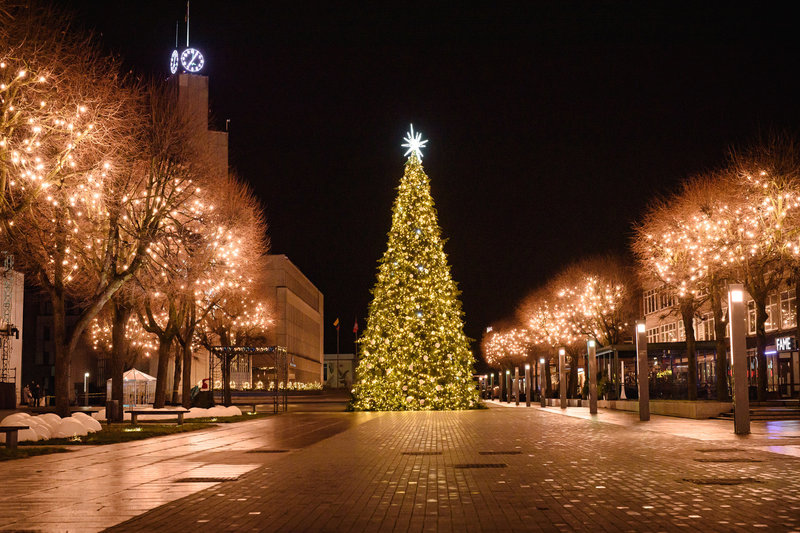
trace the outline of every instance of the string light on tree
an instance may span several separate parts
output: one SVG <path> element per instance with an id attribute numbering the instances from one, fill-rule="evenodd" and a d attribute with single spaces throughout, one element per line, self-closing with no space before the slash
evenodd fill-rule
<path id="1" fill-rule="evenodd" d="M 421 165 L 421 150 L 427 142 L 411 127 L 403 145 L 408 158 L 393 209 L 387 249 L 380 261 L 365 331 L 360 343 L 360 359 L 353 391 L 355 408 L 365 410 L 401 410 L 466 409 L 478 403 L 477 391 L 472 382 L 473 358 L 463 331 L 462 311 L 457 288 L 451 277 L 428 179 Z"/>

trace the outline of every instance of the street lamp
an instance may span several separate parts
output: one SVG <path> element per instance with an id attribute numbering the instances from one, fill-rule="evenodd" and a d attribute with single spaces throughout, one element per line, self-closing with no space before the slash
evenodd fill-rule
<path id="1" fill-rule="evenodd" d="M 532 386 L 531 379 L 531 368 L 530 364 L 525 364 L 525 385 L 526 403 L 526 407 L 530 407 L 531 403 Z"/>
<path id="2" fill-rule="evenodd" d="M 511 395 L 512 392 L 511 387 L 511 375 L 510 370 L 506 370 L 506 403 L 510 403 Z"/>
<path id="3" fill-rule="evenodd" d="M 561 347 L 558 351 L 559 359 L 559 373 L 560 405 L 561 409 L 566 409 L 567 405 L 566 396 L 566 385 L 565 356 L 565 348 Z"/>
<path id="4" fill-rule="evenodd" d="M 597 414 L 597 372 L 596 349 L 596 343 L 594 339 L 589 339 L 587 342 L 587 353 L 589 372 L 589 400 L 590 414 Z"/>
<path id="5" fill-rule="evenodd" d="M 539 361 L 540 367 L 539 371 L 540 375 L 540 404 L 542 408 L 546 407 L 546 402 L 544 377 L 545 373 L 544 370 L 545 358 L 540 358 Z"/>
<path id="6" fill-rule="evenodd" d="M 646 324 L 644 320 L 639 320 L 636 324 L 636 337 L 637 369 L 639 401 L 639 411 L 640 421 L 650 421 L 649 393 L 649 364 L 647 358 L 647 345 Z M 624 375 L 623 377 L 623 391 L 624 389 Z"/>
<path id="7" fill-rule="evenodd" d="M 742 435 L 750 433 L 750 420 L 747 375 L 747 353 L 745 331 L 746 333 L 746 320 L 744 300 L 744 289 L 742 284 L 729 284 L 728 309 L 730 336 L 731 362 L 733 373 L 734 419 L 734 425 L 735 433 Z"/>
<path id="8" fill-rule="evenodd" d="M 84 377 L 84 392 L 85 406 L 89 407 L 88 406 L 88 379 L 90 375 L 89 372 L 85 372 Z"/>

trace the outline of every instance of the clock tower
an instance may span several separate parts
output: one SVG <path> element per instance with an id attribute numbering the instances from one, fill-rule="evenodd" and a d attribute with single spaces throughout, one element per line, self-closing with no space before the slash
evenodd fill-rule
<path id="1" fill-rule="evenodd" d="M 169 56 L 170 81 L 176 85 L 177 101 L 178 106 L 183 110 L 192 127 L 204 133 L 207 140 L 207 146 L 213 170 L 221 175 L 228 175 L 228 137 L 227 132 L 209 127 L 209 77 L 203 74 L 206 63 L 204 55 L 199 49 L 190 45 L 189 36 L 189 4 L 187 0 L 186 21 L 186 47 L 178 49 L 178 26 L 176 22 L 176 35 L 175 48 Z"/>

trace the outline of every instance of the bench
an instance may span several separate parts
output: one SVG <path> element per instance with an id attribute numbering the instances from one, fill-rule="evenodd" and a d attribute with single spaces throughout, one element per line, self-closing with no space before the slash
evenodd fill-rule
<path id="1" fill-rule="evenodd" d="M 16 449 L 18 442 L 18 431 L 23 430 L 30 429 L 29 426 L 0 426 L 0 433 L 5 433 L 6 439 L 6 447 L 10 449 Z"/>
<path id="2" fill-rule="evenodd" d="M 139 415 L 177 415 L 177 425 L 182 425 L 184 421 L 184 415 L 190 411 L 182 409 L 168 410 L 138 409 L 131 409 L 124 412 L 131 414 L 131 424 L 135 426 Z"/>

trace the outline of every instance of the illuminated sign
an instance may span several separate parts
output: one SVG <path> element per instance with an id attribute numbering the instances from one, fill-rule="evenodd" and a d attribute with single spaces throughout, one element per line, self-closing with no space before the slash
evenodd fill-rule
<path id="1" fill-rule="evenodd" d="M 794 337 L 786 336 L 788 337 L 782 337 L 776 338 L 776 350 L 779 352 L 792 351 L 796 349 Z"/>

